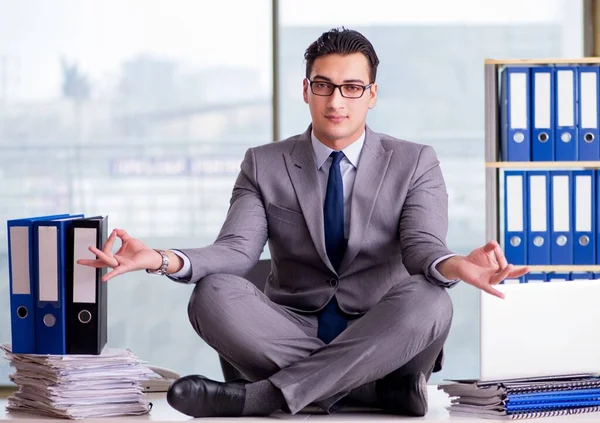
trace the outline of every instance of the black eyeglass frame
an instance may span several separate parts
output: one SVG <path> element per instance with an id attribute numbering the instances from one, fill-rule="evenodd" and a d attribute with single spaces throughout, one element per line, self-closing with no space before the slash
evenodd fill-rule
<path id="1" fill-rule="evenodd" d="M 321 96 L 331 96 L 334 92 L 337 87 L 342 97 L 346 98 L 355 99 L 362 98 L 366 90 L 371 88 L 374 83 L 371 83 L 367 85 L 362 85 L 354 83 L 340 84 L 341 85 L 331 83 L 331 82 L 319 80 L 315 81 L 312 81 L 308 78 L 306 78 L 309 84 L 311 91 L 314 95 Z M 342 91 L 342 86 L 348 86 L 361 87 L 362 91 L 359 96 L 355 97 L 350 97 L 345 95 Z M 331 92 L 328 94 L 318 94 L 314 92 L 313 85 L 315 83 L 323 83 L 332 86 Z"/>

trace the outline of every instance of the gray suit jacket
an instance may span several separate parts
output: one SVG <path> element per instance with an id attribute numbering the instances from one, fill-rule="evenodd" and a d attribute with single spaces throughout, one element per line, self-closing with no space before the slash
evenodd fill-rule
<path id="1" fill-rule="evenodd" d="M 335 294 L 341 308 L 347 313 L 360 315 L 372 308 L 390 288 L 410 275 L 422 273 L 432 283 L 450 287 L 453 283 L 438 281 L 429 274 L 429 266 L 440 257 L 452 253 L 445 245 L 447 226 L 447 192 L 436 155 L 432 147 L 396 139 L 373 131 L 368 126 L 352 194 L 348 246 L 338 273 L 327 258 L 324 239 L 323 204 L 311 142 L 311 126 L 305 132 L 282 141 L 249 149 L 241 165 L 241 171 L 236 181 L 226 219 L 215 243 L 203 248 L 181 250 L 191 261 L 192 273 L 189 283 L 195 283 L 208 274 L 225 273 L 243 276 L 254 266 L 268 240 L 272 261 L 272 270 L 266 284 L 265 294 L 275 302 L 300 312 L 314 312 L 320 310 Z"/>

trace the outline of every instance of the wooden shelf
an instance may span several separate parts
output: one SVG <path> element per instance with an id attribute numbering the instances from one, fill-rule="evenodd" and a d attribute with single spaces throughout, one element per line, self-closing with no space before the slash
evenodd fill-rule
<path id="1" fill-rule="evenodd" d="M 518 161 L 513 162 L 485 162 L 485 168 L 512 168 L 521 169 L 544 168 L 549 168 L 558 169 L 562 168 L 566 169 L 577 168 L 600 168 L 600 161 L 568 161 L 538 162 Z"/>
<path id="2" fill-rule="evenodd" d="M 600 265 L 555 265 L 553 266 L 529 266 L 530 272 L 534 273 L 539 272 L 600 272 Z M 517 267 L 521 267 L 521 265 L 514 265 Z"/>
<path id="3" fill-rule="evenodd" d="M 600 57 L 580 57 L 582 58 L 562 59 L 551 59 L 553 58 L 545 59 L 485 59 L 484 63 L 487 65 L 536 65 L 559 64 L 600 64 Z"/>

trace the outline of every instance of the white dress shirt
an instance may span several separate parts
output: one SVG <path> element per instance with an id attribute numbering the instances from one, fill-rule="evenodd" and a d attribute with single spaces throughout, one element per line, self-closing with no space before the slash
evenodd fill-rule
<path id="1" fill-rule="evenodd" d="M 349 232 L 349 228 L 351 204 L 351 195 L 353 188 L 356 175 L 356 170 L 359 164 L 361 153 L 365 138 L 365 131 L 361 136 L 355 141 L 342 150 L 344 156 L 340 163 L 340 170 L 342 175 L 343 185 L 344 209 L 344 236 L 348 240 Z M 332 160 L 330 156 L 333 150 L 318 140 L 312 131 L 311 138 L 315 163 L 317 168 L 320 192 L 324 203 L 326 193 L 329 170 L 331 166 Z M 176 254 L 181 257 L 184 263 L 181 270 L 170 275 L 171 277 L 185 279 L 191 277 L 191 264 L 188 257 L 184 254 L 177 250 L 171 250 Z M 447 258 L 451 257 L 456 254 L 450 254 L 439 258 L 432 263 L 429 269 L 430 275 L 440 281 L 448 283 L 453 281 L 443 277 L 436 267 L 438 263 Z"/>

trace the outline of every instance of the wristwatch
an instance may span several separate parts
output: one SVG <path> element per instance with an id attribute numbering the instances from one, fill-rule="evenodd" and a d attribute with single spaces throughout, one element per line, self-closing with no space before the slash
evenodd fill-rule
<path id="1" fill-rule="evenodd" d="M 162 259 L 162 263 L 159 269 L 155 270 L 146 269 L 147 274 L 160 275 L 166 275 L 167 273 L 167 269 L 169 265 L 169 258 L 165 251 L 159 249 L 155 249 L 155 251 L 159 253 L 161 255 Z"/>

